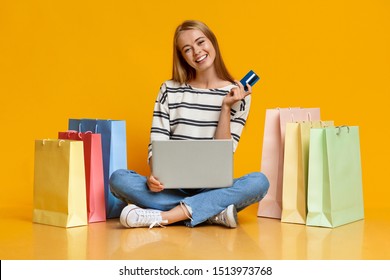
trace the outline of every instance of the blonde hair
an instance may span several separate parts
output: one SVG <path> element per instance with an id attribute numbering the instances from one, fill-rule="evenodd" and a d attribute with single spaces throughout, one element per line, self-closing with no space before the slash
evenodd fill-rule
<path id="1" fill-rule="evenodd" d="M 214 34 L 207 25 L 202 22 L 194 20 L 187 20 L 177 27 L 174 35 L 173 48 L 173 59 L 172 80 L 176 81 L 182 84 L 191 80 L 196 77 L 196 70 L 187 63 L 182 55 L 181 51 L 178 47 L 177 41 L 182 31 L 198 29 L 211 41 L 216 53 L 215 61 L 214 62 L 216 71 L 219 78 L 229 81 L 233 83 L 234 81 L 233 77 L 231 76 L 224 63 L 221 54 L 216 36 Z"/>

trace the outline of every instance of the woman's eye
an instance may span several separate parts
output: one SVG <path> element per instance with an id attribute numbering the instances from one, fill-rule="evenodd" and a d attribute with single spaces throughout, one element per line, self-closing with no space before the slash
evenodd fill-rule
<path id="1" fill-rule="evenodd" d="M 188 48 L 183 51 L 186 53 L 190 53 L 188 52 L 192 49 Z"/>

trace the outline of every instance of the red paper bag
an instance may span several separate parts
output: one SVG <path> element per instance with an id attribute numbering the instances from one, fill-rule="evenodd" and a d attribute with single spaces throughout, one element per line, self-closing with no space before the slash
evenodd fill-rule
<path id="1" fill-rule="evenodd" d="M 65 132 L 59 132 L 58 137 L 59 139 L 82 140 L 84 148 L 84 156 L 86 184 L 88 220 L 89 223 L 106 221 L 106 212 L 104 190 L 104 182 L 103 165 L 102 152 L 101 135 L 90 132 L 80 133 L 76 131 L 69 131 Z"/>

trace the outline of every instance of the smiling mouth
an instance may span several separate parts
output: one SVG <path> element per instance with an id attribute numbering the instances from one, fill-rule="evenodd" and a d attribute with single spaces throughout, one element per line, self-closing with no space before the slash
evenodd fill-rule
<path id="1" fill-rule="evenodd" d="M 208 55 L 206 54 L 202 56 L 194 62 L 199 63 L 206 59 Z"/>

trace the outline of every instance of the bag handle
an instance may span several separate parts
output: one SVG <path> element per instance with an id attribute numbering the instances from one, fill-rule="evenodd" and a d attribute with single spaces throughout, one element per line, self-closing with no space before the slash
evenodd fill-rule
<path id="1" fill-rule="evenodd" d="M 91 131 L 87 131 L 83 133 L 75 130 L 68 130 L 67 133 L 67 138 L 70 139 L 71 139 L 71 134 L 77 134 L 79 140 L 83 140 L 84 136 L 87 134 L 93 134 L 93 132 Z"/>
<path id="2" fill-rule="evenodd" d="M 307 122 L 312 123 L 312 117 L 310 112 L 307 112 Z M 294 119 L 294 115 L 295 114 L 291 113 L 291 122 L 295 122 Z M 292 109 L 290 108 L 289 108 L 290 110 Z M 306 122 L 305 120 L 304 122 Z"/>
<path id="3" fill-rule="evenodd" d="M 312 117 L 310 112 L 307 112 L 307 118 L 309 122 L 312 122 Z"/>
<path id="4" fill-rule="evenodd" d="M 62 139 L 58 141 L 58 147 L 61 147 L 61 143 L 66 141 L 64 140 L 62 140 Z"/>
<path id="5" fill-rule="evenodd" d="M 67 139 L 71 139 L 71 135 L 74 134 L 78 134 L 79 139 L 81 139 L 81 132 L 79 132 L 75 130 L 69 130 L 65 132 L 67 133 Z"/>
<path id="6" fill-rule="evenodd" d="M 291 121 L 292 123 L 295 122 L 294 119 L 294 115 L 295 114 L 291 113 Z M 290 113 L 292 108 L 291 107 L 287 108 L 290 110 Z"/>
<path id="7" fill-rule="evenodd" d="M 345 125 L 341 125 L 343 126 L 339 126 L 335 127 L 338 128 L 338 132 L 336 132 L 336 135 L 340 135 L 341 131 L 342 128 L 346 127 L 347 129 L 348 134 L 350 130 L 349 126 Z"/>
<path id="8" fill-rule="evenodd" d="M 322 128 L 328 127 L 331 126 L 324 121 L 320 121 L 320 124 Z"/>
<path id="9" fill-rule="evenodd" d="M 80 121 L 78 131 L 80 134 L 82 131 L 82 124 Z M 98 127 L 97 120 L 99 119 L 96 119 L 95 132 L 96 133 L 98 133 Z M 85 133 L 89 132 L 94 133 L 91 131 L 86 131 Z M 82 139 L 81 136 L 80 139 Z"/>
<path id="10" fill-rule="evenodd" d="M 62 139 L 58 139 L 58 147 L 61 147 L 61 143 L 66 141 Z M 51 139 L 43 139 L 42 142 L 43 147 L 44 146 L 46 141 L 49 141 Z"/>

